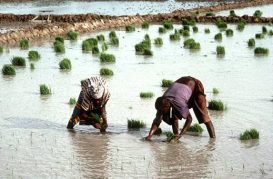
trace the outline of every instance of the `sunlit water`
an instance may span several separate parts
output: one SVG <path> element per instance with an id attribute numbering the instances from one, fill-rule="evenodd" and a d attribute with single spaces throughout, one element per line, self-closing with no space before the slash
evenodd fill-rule
<path id="1" fill-rule="evenodd" d="M 65 41 L 66 51 L 65 55 L 56 55 L 52 47 L 53 41 L 39 46 L 34 45 L 29 49 L 41 52 L 41 59 L 35 63 L 36 70 L 30 71 L 28 60 L 26 68 L 16 68 L 17 75 L 11 78 L 1 75 L 0 82 L 0 178 L 134 178 L 273 178 L 273 142 L 272 138 L 273 114 L 273 58 L 272 51 L 273 41 L 272 37 L 268 36 L 261 40 L 256 40 L 256 45 L 271 49 L 269 55 L 260 57 L 254 55 L 253 49 L 247 47 L 247 40 L 262 30 L 260 25 L 247 25 L 243 32 L 236 31 L 234 25 L 229 26 L 234 32 L 234 37 L 227 37 L 223 34 L 223 42 L 214 42 L 214 35 L 219 31 L 214 25 L 198 25 L 199 32 L 191 35 L 195 40 L 201 43 L 201 50 L 194 52 L 183 48 L 183 38 L 178 42 L 170 42 L 169 37 L 170 31 L 162 35 L 157 34 L 159 25 L 152 25 L 149 30 L 138 29 L 132 33 L 127 33 L 121 29 L 117 31 L 120 41 L 120 46 L 116 48 L 111 47 L 107 52 L 116 55 L 116 64 L 101 64 L 98 57 L 88 53 L 82 53 L 81 41 L 89 37 L 94 37 L 100 33 L 108 36 L 108 32 L 93 33 L 84 35 L 76 42 Z M 198 78 L 203 82 L 208 99 L 220 99 L 228 106 L 228 110 L 223 112 L 209 111 L 215 127 L 217 137 L 215 141 L 209 139 L 205 126 L 203 124 L 204 133 L 200 136 L 184 135 L 179 144 L 169 144 L 164 142 L 165 136 L 154 137 L 152 142 L 146 142 L 140 139 L 146 136 L 155 114 L 154 103 L 156 97 L 162 95 L 164 90 L 159 86 L 163 78 L 175 80 L 184 75 L 190 75 Z M 74 131 L 70 132 L 66 130 L 66 124 L 74 108 L 67 104 L 70 97 L 77 97 L 80 91 L 80 80 L 99 74 L 100 67 L 107 67 L 114 71 L 114 76 L 107 79 L 111 93 L 111 97 L 107 106 L 109 125 L 108 134 L 102 135 L 96 130 L 89 126 L 76 126 Z M 163 38 L 164 44 L 161 48 L 152 45 L 154 57 L 147 57 L 135 55 L 134 45 L 140 42 L 146 33 L 153 39 L 159 36 Z M 243 130 L 255 127 L 260 133 L 260 140 L 244 142 L 239 141 L 239 135 Z M 27 57 L 27 51 L 14 48 L 0 55 L 0 65 L 7 64 L 14 55 Z M 143 119 L 147 123 L 147 128 L 137 131 L 127 131 L 127 119 Z M 58 70 L 58 63 L 63 57 L 67 57 L 71 60 L 73 68 L 69 73 Z M 39 84 L 50 84 L 53 94 L 47 97 L 41 97 L 39 93 Z M 216 45 L 224 45 L 227 52 L 223 58 L 216 57 L 215 51 Z M 143 91 L 150 91 L 155 94 L 155 98 L 144 100 L 140 99 L 139 94 Z M 218 95 L 213 95 L 211 90 L 215 87 L 221 91 Z M 171 130 L 170 126 L 162 123 L 161 127 L 165 130 Z M 204 34 L 204 28 L 210 28 L 211 34 Z M 184 120 L 179 125 L 183 126 Z M 177 24 L 176 28 L 182 27 Z M 193 123 L 197 122 L 195 117 Z"/>
<path id="2" fill-rule="evenodd" d="M 149 14 L 164 13 L 171 12 L 178 9 L 188 9 L 203 6 L 217 5 L 217 2 L 209 2 L 211 1 L 203 2 L 196 2 L 192 1 L 178 2 L 174 0 L 163 1 L 161 2 L 137 1 L 92 1 L 88 2 L 80 1 L 44 1 L 38 0 L 40 1 L 21 3 L 0 3 L 0 13 L 28 14 L 39 14 L 43 11 L 50 11 L 44 14 L 80 14 L 93 13 L 105 15 L 126 15 L 145 14 Z"/>

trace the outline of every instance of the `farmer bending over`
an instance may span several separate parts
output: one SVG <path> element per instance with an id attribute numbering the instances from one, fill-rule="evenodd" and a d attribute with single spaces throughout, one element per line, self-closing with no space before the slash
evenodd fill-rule
<path id="1" fill-rule="evenodd" d="M 100 129 L 101 132 L 105 132 L 106 128 L 108 127 L 107 120 L 106 111 L 105 107 L 108 100 L 109 100 L 110 94 L 106 85 L 106 81 L 103 78 L 99 77 L 92 77 L 82 82 L 82 89 L 75 107 L 73 111 L 73 113 L 67 125 L 68 130 L 69 129 L 73 129 L 74 126 L 78 123 L 81 125 L 93 125 L 96 129 Z"/>
<path id="2" fill-rule="evenodd" d="M 156 116 L 152 124 L 149 134 L 145 139 L 150 140 L 162 121 L 162 120 L 168 124 L 172 126 L 173 132 L 176 136 L 175 140 L 179 140 L 181 137 L 187 130 L 190 126 L 192 122 L 192 117 L 189 111 L 190 108 L 192 108 L 199 122 L 205 124 L 210 137 L 215 138 L 215 134 L 213 125 L 210 119 L 206 105 L 206 96 L 204 93 L 204 88 L 202 84 L 199 80 L 189 76 L 185 77 L 182 77 L 174 82 L 167 90 L 162 97 L 157 98 L 155 103 L 155 107 L 157 110 Z M 182 118 L 187 119 L 182 129 L 179 134 L 179 125 L 178 120 Z"/>

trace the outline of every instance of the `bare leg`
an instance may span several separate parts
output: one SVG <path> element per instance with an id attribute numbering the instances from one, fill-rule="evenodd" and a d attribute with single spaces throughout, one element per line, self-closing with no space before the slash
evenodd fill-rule
<path id="1" fill-rule="evenodd" d="M 206 123 L 205 124 L 207 128 L 207 130 L 209 134 L 210 138 L 216 138 L 214 127 L 211 121 L 210 121 Z"/>
<path id="2" fill-rule="evenodd" d="M 176 135 L 180 134 L 179 133 L 179 120 L 176 118 L 175 118 L 172 125 L 173 133 Z"/>

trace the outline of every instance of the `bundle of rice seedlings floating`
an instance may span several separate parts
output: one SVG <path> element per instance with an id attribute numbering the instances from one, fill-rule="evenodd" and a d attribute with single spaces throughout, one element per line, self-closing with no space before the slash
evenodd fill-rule
<path id="1" fill-rule="evenodd" d="M 141 42 L 135 45 L 135 50 L 138 54 L 143 55 L 153 55 L 152 51 L 150 50 L 151 48 L 151 44 L 150 37 L 149 39 L 147 35 L 144 40 Z"/>
<path id="2" fill-rule="evenodd" d="M 146 126 L 146 125 L 143 121 L 131 119 L 128 119 L 127 124 L 128 128 L 130 129 L 134 129 L 145 128 Z"/>
<path id="3" fill-rule="evenodd" d="M 207 11 L 206 16 L 214 16 L 216 15 L 212 12 L 208 12 Z"/>
<path id="4" fill-rule="evenodd" d="M 213 88 L 213 94 L 219 94 L 219 90 L 217 88 Z"/>
<path id="5" fill-rule="evenodd" d="M 108 46 L 104 41 L 101 46 L 102 51 L 106 51 L 108 48 Z"/>
<path id="6" fill-rule="evenodd" d="M 196 42 L 195 41 L 195 40 L 191 38 L 184 41 L 184 48 L 193 49 L 200 49 L 200 43 Z"/>
<path id="7" fill-rule="evenodd" d="M 264 34 L 260 33 L 256 33 L 258 34 L 255 34 L 255 38 L 258 39 L 263 39 L 264 38 Z"/>
<path id="8" fill-rule="evenodd" d="M 21 66 L 25 67 L 26 65 L 25 59 L 22 57 L 17 56 L 13 57 L 11 61 L 12 65 L 17 66 Z"/>
<path id="9" fill-rule="evenodd" d="M 55 39 L 55 41 L 60 41 L 58 42 L 64 43 L 64 38 L 59 36 L 58 35 Z"/>
<path id="10" fill-rule="evenodd" d="M 30 69 L 33 70 L 35 69 L 35 67 L 34 63 L 30 63 Z"/>
<path id="11" fill-rule="evenodd" d="M 78 36 L 78 33 L 74 31 L 69 31 L 66 35 L 67 39 L 70 40 L 77 40 Z"/>
<path id="12" fill-rule="evenodd" d="M 159 126 L 156 131 L 155 130 L 154 135 L 161 135 L 162 134 L 162 130 Z"/>
<path id="13" fill-rule="evenodd" d="M 101 35 L 97 35 L 97 40 L 100 41 L 105 41 L 105 38 L 103 34 L 99 34 Z"/>
<path id="14" fill-rule="evenodd" d="M 117 38 L 116 32 L 115 31 L 111 31 L 109 34 L 109 38 Z"/>
<path id="15" fill-rule="evenodd" d="M 167 138 L 167 142 L 171 142 L 174 138 L 175 140 L 175 134 L 174 136 L 173 132 L 169 131 L 167 131 L 163 132 L 164 136 L 165 134 Z"/>
<path id="16" fill-rule="evenodd" d="M 230 12 L 229 16 L 235 17 L 236 16 L 237 16 L 234 10 L 230 10 Z"/>
<path id="17" fill-rule="evenodd" d="M 210 29 L 208 28 L 207 28 L 204 30 L 206 34 L 209 34 L 210 33 Z"/>
<path id="18" fill-rule="evenodd" d="M 255 17 L 261 17 L 263 13 L 261 12 L 263 11 L 257 10 L 256 10 L 253 15 Z"/>
<path id="19" fill-rule="evenodd" d="M 153 54 L 152 50 L 148 49 L 144 49 L 143 55 L 149 56 L 153 56 Z"/>
<path id="20" fill-rule="evenodd" d="M 226 32 L 226 36 L 229 36 L 227 37 L 233 36 L 233 30 L 231 29 L 227 29 Z"/>
<path id="21" fill-rule="evenodd" d="M 222 40 L 222 33 L 217 33 L 214 37 L 215 40 L 220 41 Z"/>
<path id="22" fill-rule="evenodd" d="M 115 56 L 111 54 L 101 53 L 100 56 L 100 62 L 105 63 L 115 63 Z"/>
<path id="23" fill-rule="evenodd" d="M 175 41 L 179 41 L 180 39 L 180 34 L 178 33 L 173 33 L 175 34 L 170 34 L 170 40 Z"/>
<path id="24" fill-rule="evenodd" d="M 273 36 L 273 30 L 270 30 L 268 34 L 268 35 Z"/>
<path id="25" fill-rule="evenodd" d="M 251 128 L 253 129 L 246 130 L 242 133 L 240 135 L 240 140 L 248 140 L 255 139 L 259 139 L 259 133 L 255 128 Z"/>
<path id="26" fill-rule="evenodd" d="M 187 30 L 183 30 L 181 35 L 184 37 L 189 37 L 190 36 L 190 32 Z"/>
<path id="27" fill-rule="evenodd" d="M 264 34 L 268 33 L 267 32 L 267 29 L 264 25 L 262 28 L 263 35 Z"/>
<path id="28" fill-rule="evenodd" d="M 148 29 L 149 27 L 149 23 L 148 22 L 144 22 L 142 25 L 143 30 L 144 29 Z"/>
<path id="29" fill-rule="evenodd" d="M 51 90 L 50 87 L 45 84 L 41 84 L 40 87 L 40 94 L 43 95 L 47 95 L 51 94 Z"/>
<path id="30" fill-rule="evenodd" d="M 34 61 L 40 59 L 40 53 L 39 55 L 38 51 L 30 51 L 29 50 L 28 55 L 29 60 Z"/>
<path id="31" fill-rule="evenodd" d="M 100 75 L 105 76 L 113 76 L 114 74 L 112 70 L 107 68 L 101 68 L 100 71 Z"/>
<path id="32" fill-rule="evenodd" d="M 22 38 L 19 43 L 20 44 L 20 48 L 23 49 L 28 49 L 29 47 L 29 40 L 25 38 Z"/>
<path id="33" fill-rule="evenodd" d="M 188 19 L 182 19 L 182 25 L 193 26 L 195 26 L 196 22 L 194 19 L 186 20 Z"/>
<path id="34" fill-rule="evenodd" d="M 192 132 L 198 133 L 202 133 L 203 131 L 202 127 L 197 123 L 195 124 L 190 126 L 187 131 Z"/>
<path id="35" fill-rule="evenodd" d="M 223 30 L 227 28 L 227 26 L 226 22 L 225 22 L 222 20 L 217 20 L 216 25 L 219 29 Z"/>
<path id="36" fill-rule="evenodd" d="M 135 27 L 131 25 L 129 25 L 125 27 L 126 32 L 134 32 L 135 31 Z"/>
<path id="37" fill-rule="evenodd" d="M 92 54 L 94 54 L 95 55 L 100 53 L 100 51 L 98 47 L 96 46 L 95 45 L 92 49 Z"/>
<path id="38" fill-rule="evenodd" d="M 145 34 L 144 39 L 144 40 L 148 41 L 152 41 L 150 39 L 150 36 L 147 34 Z"/>
<path id="39" fill-rule="evenodd" d="M 3 65 L 2 70 L 2 74 L 5 75 L 13 76 L 17 74 L 16 73 L 15 69 L 12 65 L 8 64 L 4 64 L 6 65 Z"/>
<path id="40" fill-rule="evenodd" d="M 82 42 L 82 50 L 88 52 L 88 51 L 92 51 L 93 47 L 97 46 L 98 44 L 98 43 L 97 39 L 93 38 L 89 38 L 87 39 Z"/>
<path id="41" fill-rule="evenodd" d="M 184 25 L 183 28 L 184 31 L 190 31 L 190 27 L 188 25 Z"/>
<path id="42" fill-rule="evenodd" d="M 0 46 L 0 54 L 2 54 L 4 50 L 2 46 Z"/>
<path id="43" fill-rule="evenodd" d="M 101 119 L 100 115 L 99 115 L 96 113 L 91 112 L 88 117 L 88 121 L 89 120 L 92 122 L 90 123 L 96 124 L 97 123 L 101 124 L 102 123 L 102 119 Z"/>
<path id="44" fill-rule="evenodd" d="M 246 23 L 242 21 L 240 21 L 237 25 L 237 30 L 242 31 L 244 30 Z"/>
<path id="45" fill-rule="evenodd" d="M 58 40 L 54 42 L 54 51 L 57 53 L 65 53 L 65 50 L 64 43 L 62 43 L 62 42 Z"/>
<path id="46" fill-rule="evenodd" d="M 193 26 L 192 28 L 194 33 L 195 31 L 195 33 L 198 32 L 198 27 L 197 26 Z"/>
<path id="47" fill-rule="evenodd" d="M 270 51 L 266 48 L 258 47 L 256 47 L 254 51 L 255 54 L 262 55 L 267 55 L 269 52 Z"/>
<path id="48" fill-rule="evenodd" d="M 70 70 L 72 67 L 70 60 L 68 58 L 64 58 L 63 60 L 59 62 L 59 68 L 62 70 Z"/>
<path id="49" fill-rule="evenodd" d="M 169 30 L 173 29 L 173 25 L 172 21 L 168 20 L 167 20 L 163 22 L 163 27 L 168 30 Z"/>
<path id="50" fill-rule="evenodd" d="M 159 27 L 158 32 L 161 33 L 166 33 L 166 29 L 163 27 Z"/>
<path id="51" fill-rule="evenodd" d="M 162 46 L 163 45 L 163 41 L 162 38 L 158 37 L 159 38 L 154 39 L 154 44 L 158 46 Z"/>
<path id="52" fill-rule="evenodd" d="M 173 83 L 173 81 L 171 80 L 163 79 L 161 83 L 161 87 L 170 87 Z"/>
<path id="53" fill-rule="evenodd" d="M 217 46 L 216 49 L 216 54 L 219 55 L 224 55 L 225 53 L 225 48 L 222 46 Z"/>
<path id="54" fill-rule="evenodd" d="M 222 101 L 220 100 L 210 100 L 209 103 L 208 109 L 212 110 L 221 111 L 225 110 L 226 108 Z"/>
<path id="55" fill-rule="evenodd" d="M 76 103 L 77 102 L 75 97 L 70 97 L 68 104 L 71 105 L 75 105 Z"/>
<path id="56" fill-rule="evenodd" d="M 154 95 L 154 93 L 150 92 L 141 92 L 140 94 L 140 98 L 152 98 Z"/>
<path id="57" fill-rule="evenodd" d="M 110 38 L 110 45 L 115 46 L 119 46 L 119 39 L 116 37 L 112 37 L 114 38 Z"/>
<path id="58" fill-rule="evenodd" d="M 255 40 L 256 39 L 252 38 L 248 40 L 248 47 L 255 47 Z"/>

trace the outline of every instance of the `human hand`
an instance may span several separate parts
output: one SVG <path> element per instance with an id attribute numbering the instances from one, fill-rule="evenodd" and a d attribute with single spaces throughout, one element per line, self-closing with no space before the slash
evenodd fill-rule
<path id="1" fill-rule="evenodd" d="M 106 128 L 107 130 L 108 126 L 107 122 L 102 122 L 101 127 L 101 128 L 105 130 Z"/>
<path id="2" fill-rule="evenodd" d="M 144 140 L 149 141 L 151 141 L 151 135 L 150 137 L 149 135 L 145 137 Z"/>

